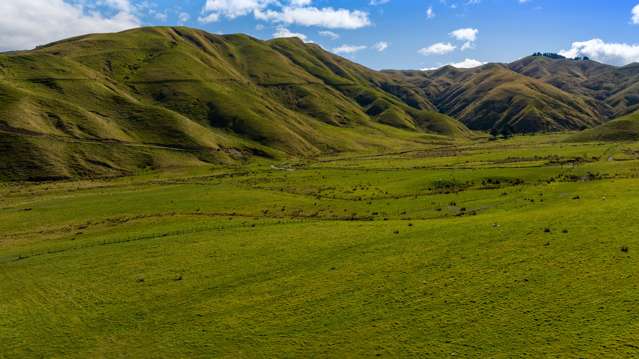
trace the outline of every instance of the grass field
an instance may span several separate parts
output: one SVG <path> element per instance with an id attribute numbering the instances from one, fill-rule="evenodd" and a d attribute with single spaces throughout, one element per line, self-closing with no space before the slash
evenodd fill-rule
<path id="1" fill-rule="evenodd" d="M 0 357 L 371 357 L 639 357 L 639 225 L 639 143 L 565 143 L 566 135 L 543 135 L 461 145 L 434 145 L 410 151 L 372 155 L 344 155 L 301 161 L 254 163 L 239 167 L 213 167 L 100 180 L 30 184 L 0 183 Z"/>

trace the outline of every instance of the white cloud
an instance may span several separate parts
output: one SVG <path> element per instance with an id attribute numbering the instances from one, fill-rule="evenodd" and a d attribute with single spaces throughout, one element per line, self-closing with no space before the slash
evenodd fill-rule
<path id="1" fill-rule="evenodd" d="M 443 43 L 439 42 L 441 43 L 436 43 L 428 47 L 420 49 L 418 52 L 423 55 L 444 55 L 454 51 L 456 48 L 456 46 L 451 44 L 452 43 Z"/>
<path id="2" fill-rule="evenodd" d="M 366 46 L 348 45 L 343 45 L 341 46 L 333 49 L 333 52 L 337 54 L 353 54 L 367 48 Z"/>
<path id="3" fill-rule="evenodd" d="M 379 52 L 382 52 L 386 50 L 389 46 L 388 42 L 382 41 L 373 45 L 372 47 Z"/>
<path id="4" fill-rule="evenodd" d="M 305 34 L 292 32 L 287 28 L 282 26 L 278 26 L 275 33 L 273 35 L 274 38 L 287 38 L 296 37 L 301 39 L 302 41 L 307 42 L 307 37 Z"/>
<path id="5" fill-rule="evenodd" d="M 334 32 L 325 30 L 327 31 L 320 31 L 317 33 L 321 36 L 326 37 L 332 40 L 334 40 L 339 39 L 340 35 Z"/>
<path id="6" fill-rule="evenodd" d="M 482 62 L 474 59 L 470 59 L 466 58 L 466 59 L 460 62 L 455 63 L 451 63 L 450 65 L 457 68 L 474 68 L 485 64 L 485 62 Z"/>
<path id="7" fill-rule="evenodd" d="M 461 51 L 464 51 L 468 49 L 472 49 L 475 48 L 474 42 L 466 41 L 461 47 Z"/>
<path id="8" fill-rule="evenodd" d="M 458 29 L 450 33 L 450 37 L 451 36 L 460 41 L 472 42 L 476 41 L 477 35 L 479 31 L 478 29 L 470 28 L 461 28 L 463 29 Z"/>
<path id="9" fill-rule="evenodd" d="M 202 11 L 203 13 L 202 22 L 212 22 L 216 21 L 223 16 L 232 19 L 265 9 L 268 6 L 276 2 L 275 0 L 207 0 Z"/>
<path id="10" fill-rule="evenodd" d="M 466 58 L 465 60 L 455 63 L 451 63 L 437 67 L 426 68 L 420 69 L 423 71 L 428 71 L 435 70 L 447 65 L 453 66 L 453 67 L 462 69 L 473 68 L 486 64 L 486 62 L 482 62 L 474 59 L 470 59 Z"/>
<path id="11" fill-rule="evenodd" d="M 632 20 L 633 24 L 639 24 L 639 4 L 637 4 L 632 10 Z"/>
<path id="12" fill-rule="evenodd" d="M 209 14 L 204 16 L 200 16 L 198 19 L 199 22 L 207 24 L 210 23 L 217 22 L 220 18 L 220 14 L 218 13 L 211 13 Z"/>
<path id="13" fill-rule="evenodd" d="M 429 6 L 426 12 L 427 18 L 430 19 L 434 18 L 436 15 L 432 7 L 433 6 Z"/>
<path id="14" fill-rule="evenodd" d="M 0 0 L 0 50 L 4 51 L 9 50 L 28 49 L 57 40 L 88 33 L 119 31 L 139 26 L 141 21 L 132 13 L 132 7 L 128 0 L 111 0 L 100 3 L 116 13 L 112 15 L 104 15 L 94 8 L 90 12 L 83 2 L 76 2 L 72 3 L 61 0 Z"/>
<path id="15" fill-rule="evenodd" d="M 101 0 L 97 1 L 97 5 L 102 5 L 116 9 L 120 11 L 128 12 L 132 12 L 132 6 L 129 1 L 130 0 Z"/>
<path id="16" fill-rule="evenodd" d="M 289 0 L 287 6 L 279 0 L 207 0 L 199 20 L 204 23 L 216 22 L 223 17 L 231 19 L 252 14 L 258 20 L 282 23 L 290 25 L 315 26 L 333 29 L 341 28 L 346 29 L 357 29 L 371 25 L 368 13 L 359 10 L 337 9 L 330 7 L 319 8 L 311 6 L 312 0 Z"/>
<path id="17" fill-rule="evenodd" d="M 274 11 L 270 10 L 256 13 L 256 17 L 265 20 L 305 26 L 317 26 L 332 29 L 357 29 L 371 25 L 369 18 L 367 13 L 357 10 L 325 8 L 307 7 L 285 7 L 280 11 Z"/>
<path id="18" fill-rule="evenodd" d="M 572 43 L 572 47 L 568 50 L 563 50 L 559 52 L 562 56 L 570 58 L 581 56 L 586 56 L 591 58 L 591 59 L 615 65 L 625 65 L 634 62 L 639 62 L 639 45 L 635 44 L 615 43 L 607 43 L 600 39 L 593 39 L 586 41 Z"/>
<path id="19" fill-rule="evenodd" d="M 189 21 L 190 20 L 190 16 L 189 14 L 185 12 L 181 12 L 178 16 L 178 19 L 180 23 L 185 23 Z"/>
<path id="20" fill-rule="evenodd" d="M 376 6 L 385 4 L 390 2 L 390 0 L 370 0 L 369 4 L 373 6 Z"/>
<path id="21" fill-rule="evenodd" d="M 312 1 L 313 0 L 291 0 L 290 3 L 291 6 L 295 6 L 300 7 L 307 6 L 311 5 Z"/>

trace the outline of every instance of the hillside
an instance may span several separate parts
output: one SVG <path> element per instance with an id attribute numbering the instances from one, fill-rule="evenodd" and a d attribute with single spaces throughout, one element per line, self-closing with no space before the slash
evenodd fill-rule
<path id="1" fill-rule="evenodd" d="M 530 56 L 509 64 L 489 64 L 471 69 L 459 69 L 449 66 L 429 71 L 384 71 L 397 81 L 407 83 L 414 91 L 431 100 L 439 111 L 457 118 L 472 129 L 482 130 L 497 129 L 509 126 L 517 132 L 531 132 L 588 129 L 614 118 L 622 116 L 639 109 L 639 65 L 633 64 L 621 68 L 586 59 L 569 59 L 558 56 Z"/>
<path id="2" fill-rule="evenodd" d="M 611 142 L 624 141 L 635 141 L 639 140 L 639 112 L 635 112 L 635 113 L 621 117 L 617 119 L 613 120 L 594 128 L 583 131 L 569 138 L 568 141 L 573 142 L 609 141 Z"/>
<path id="3" fill-rule="evenodd" d="M 143 170 L 212 164 L 233 164 L 256 158 L 310 157 L 341 152 L 375 152 L 415 147 L 425 143 L 453 141 L 470 136 L 471 130 L 490 131 L 507 129 L 519 133 L 546 132 L 587 129 L 639 110 L 639 64 L 617 67 L 586 60 L 536 54 L 508 64 L 489 64 L 468 70 L 447 66 L 433 71 L 374 71 L 295 38 L 261 41 L 246 35 L 218 35 L 183 27 L 149 27 L 112 34 L 93 34 L 60 41 L 27 51 L 0 54 L 0 179 L 33 180 L 123 175 Z"/>
<path id="4" fill-rule="evenodd" d="M 423 91 L 424 95 L 432 99 L 440 111 L 458 119 L 472 129 L 485 131 L 508 126 L 521 133 L 587 128 L 601 123 L 603 115 L 592 100 L 581 95 L 568 93 L 543 81 L 514 72 L 506 66 L 498 64 L 490 64 L 473 69 L 457 69 L 449 66 L 435 71 L 419 72 L 392 72 L 392 76 L 398 80 L 404 79 Z"/>
<path id="5" fill-rule="evenodd" d="M 323 153 L 370 150 L 408 146 L 440 135 L 443 139 L 465 136 L 469 130 L 453 119 L 434 111 L 435 107 L 425 98 L 396 82 L 385 74 L 372 71 L 297 39 L 280 39 L 264 42 L 245 35 L 216 35 L 188 28 L 142 28 L 115 34 L 96 34 L 60 41 L 29 51 L 0 55 L 0 142 L 0 176 L 11 179 L 43 179 L 126 174 L 141 168 L 160 168 L 207 163 L 230 163 L 257 155 L 262 157 L 311 156 Z"/>

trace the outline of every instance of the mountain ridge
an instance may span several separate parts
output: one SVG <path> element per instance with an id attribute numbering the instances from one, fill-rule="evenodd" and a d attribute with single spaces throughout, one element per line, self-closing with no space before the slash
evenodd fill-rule
<path id="1" fill-rule="evenodd" d="M 157 169 L 185 165 L 236 163 L 257 156 L 267 158 L 308 157 L 337 152 L 376 151 L 415 146 L 429 141 L 454 142 L 474 136 L 472 130 L 499 132 L 504 129 L 520 133 L 591 129 L 613 119 L 639 110 L 639 64 L 617 67 L 585 59 L 574 60 L 535 55 L 507 64 L 493 63 L 465 70 L 447 66 L 432 71 L 400 70 L 375 71 L 296 38 L 261 40 L 243 34 L 218 35 L 186 27 L 144 27 L 117 33 L 83 35 L 42 45 L 33 50 L 0 54 L 0 116 L 2 175 L 4 179 L 63 178 L 127 174 L 145 168 Z"/>
<path id="2" fill-rule="evenodd" d="M 182 164 L 231 163 L 257 155 L 263 157 L 313 156 L 323 153 L 389 149 L 430 140 L 449 141 L 470 135 L 468 129 L 450 117 L 436 112 L 428 101 L 404 89 L 387 76 L 294 39 L 258 40 L 245 35 L 216 35 L 184 27 L 155 27 L 130 30 L 114 34 L 91 34 L 47 44 L 34 50 L 0 55 L 0 128 L 4 134 L 2 141 L 2 176 L 14 179 L 61 178 L 125 174 L 143 168 L 163 168 Z M 89 150 L 87 143 L 112 145 Z M 181 153 L 164 153 L 168 149 L 181 149 Z"/>

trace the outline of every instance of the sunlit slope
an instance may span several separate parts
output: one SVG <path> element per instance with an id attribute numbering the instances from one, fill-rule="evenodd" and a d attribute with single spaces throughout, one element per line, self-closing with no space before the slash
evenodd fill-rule
<path id="1" fill-rule="evenodd" d="M 635 113 L 610 121 L 600 126 L 583 131 L 572 137 L 568 140 L 575 142 L 602 141 L 608 141 L 612 142 L 619 141 L 635 141 L 639 140 L 639 112 L 635 112 Z"/>
<path id="2" fill-rule="evenodd" d="M 603 121 L 604 117 L 597 102 L 579 94 L 571 94 L 541 80 L 520 74 L 501 64 L 490 64 L 473 69 L 457 69 L 449 66 L 433 71 L 407 72 L 388 72 L 397 80 L 404 80 L 412 85 L 413 89 L 420 90 L 423 96 L 431 98 L 440 111 L 458 119 L 472 129 L 481 130 L 501 129 L 507 127 L 518 133 L 542 132 L 586 128 L 595 126 Z"/>
<path id="3" fill-rule="evenodd" d="M 188 28 L 142 28 L 115 34 L 88 35 L 58 42 L 27 52 L 0 55 L 0 130 L 15 137 L 46 136 L 49 142 L 60 138 L 113 143 L 119 147 L 131 145 L 161 146 L 207 154 L 207 161 L 225 162 L 254 155 L 273 157 L 290 155 L 306 156 L 329 152 L 381 149 L 423 140 L 425 135 L 465 136 L 469 131 L 454 119 L 436 112 L 429 101 L 397 83 L 387 75 L 370 70 L 296 39 L 282 39 L 265 42 L 243 35 L 220 36 Z M 33 139 L 23 138 L 15 142 L 8 137 L 4 141 L 3 158 L 19 143 L 40 148 Z M 70 169 L 62 159 L 59 176 L 76 175 L 86 169 Z M 81 155 L 83 160 L 94 160 L 89 152 Z M 123 166 L 128 170 L 144 164 L 132 161 L 133 166 Z M 162 166 L 161 161 L 153 159 L 154 167 Z M 116 168 L 120 159 L 110 158 Z M 64 142 L 59 144 L 67 152 L 69 147 Z"/>

